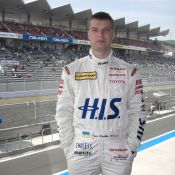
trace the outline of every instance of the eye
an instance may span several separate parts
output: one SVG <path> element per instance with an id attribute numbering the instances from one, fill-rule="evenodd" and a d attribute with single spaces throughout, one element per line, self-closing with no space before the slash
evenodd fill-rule
<path id="1" fill-rule="evenodd" d="M 111 28 L 105 28 L 104 31 L 107 32 L 111 32 Z"/>
<path id="2" fill-rule="evenodd" d="M 96 32 L 99 31 L 95 28 L 92 28 L 91 30 L 92 32 Z"/>

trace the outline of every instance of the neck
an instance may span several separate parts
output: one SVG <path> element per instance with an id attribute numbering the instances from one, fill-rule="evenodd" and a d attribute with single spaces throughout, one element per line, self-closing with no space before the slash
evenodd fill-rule
<path id="1" fill-rule="evenodd" d="M 102 59 L 106 59 L 104 58 L 108 57 L 109 53 L 110 55 L 111 49 L 106 50 L 108 51 L 104 50 L 104 51 L 99 50 L 101 51 L 95 50 L 91 48 L 92 50 L 92 52 L 96 58 Z"/>

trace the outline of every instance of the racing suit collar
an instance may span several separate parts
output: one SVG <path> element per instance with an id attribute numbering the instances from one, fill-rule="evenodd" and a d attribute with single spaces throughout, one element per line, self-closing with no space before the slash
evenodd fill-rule
<path id="1" fill-rule="evenodd" d="M 111 60 L 111 58 L 113 54 L 112 49 L 111 50 L 109 54 L 106 58 L 102 59 L 100 59 L 96 57 L 95 56 L 92 52 L 92 51 L 90 48 L 89 55 L 90 59 L 99 66 L 104 66 L 108 64 Z"/>

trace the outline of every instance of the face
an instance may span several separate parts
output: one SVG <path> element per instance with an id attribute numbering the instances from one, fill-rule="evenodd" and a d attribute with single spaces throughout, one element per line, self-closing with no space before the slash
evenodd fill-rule
<path id="1" fill-rule="evenodd" d="M 95 51 L 102 52 L 106 52 L 110 50 L 111 50 L 111 46 L 112 40 L 114 36 L 114 33 L 111 21 L 109 20 L 103 20 L 93 19 L 90 21 L 88 33 L 88 37 L 90 41 L 92 50 Z"/>

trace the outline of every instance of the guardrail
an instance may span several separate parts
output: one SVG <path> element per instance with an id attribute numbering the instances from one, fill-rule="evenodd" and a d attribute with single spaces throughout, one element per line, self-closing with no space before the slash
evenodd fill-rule
<path id="1" fill-rule="evenodd" d="M 29 81 L 19 82 L 8 82 L 8 81 L 4 83 L 0 83 L 0 98 L 9 98 L 31 96 L 49 95 L 56 94 L 58 89 L 59 83 L 60 78 L 59 78 L 55 81 L 48 81 L 44 80 L 40 81 L 33 81 L 27 82 Z"/>
<path id="2" fill-rule="evenodd" d="M 41 131 L 40 135 L 37 136 L 32 134 L 33 133 L 28 133 L 28 135 L 26 135 L 19 133 L 17 138 L 9 139 L 6 137 L 1 137 L 0 140 L 0 152 L 3 153 L 12 152 L 17 150 L 21 151 L 23 149 L 30 147 L 35 147 L 35 146 L 44 144 L 49 143 L 56 141 L 59 141 L 59 136 L 56 130 L 55 129 L 47 128 L 43 128 Z M 50 131 L 50 134 L 46 135 L 43 133 L 46 131 Z"/>
<path id="3" fill-rule="evenodd" d="M 35 96 L 52 95 L 56 95 L 59 84 L 59 79 L 56 81 L 47 81 L 29 82 L 24 82 L 0 83 L 0 98 L 13 98 L 18 97 Z M 164 79 L 164 81 L 161 81 L 158 77 L 157 79 L 155 78 L 156 81 L 147 81 L 143 82 L 144 87 L 154 86 L 167 85 L 175 85 L 175 81 L 167 81 L 167 79 Z"/>
<path id="4" fill-rule="evenodd" d="M 45 89 L 43 90 L 35 90 L 25 91 L 21 91 L 5 92 L 0 92 L 0 98 L 15 98 L 22 97 L 37 96 L 41 96 L 52 95 L 56 95 L 57 93 L 57 89 Z"/>

